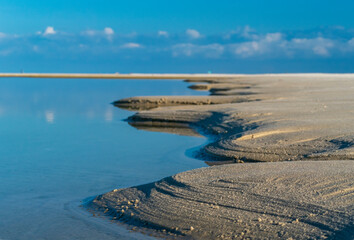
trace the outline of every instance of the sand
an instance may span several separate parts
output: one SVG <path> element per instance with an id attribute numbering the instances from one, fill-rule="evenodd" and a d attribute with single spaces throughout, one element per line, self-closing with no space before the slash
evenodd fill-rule
<path id="1" fill-rule="evenodd" d="M 119 106 L 141 110 L 128 119 L 131 125 L 147 130 L 170 129 L 184 129 L 175 131 L 180 134 L 193 135 L 188 127 L 209 138 L 210 142 L 201 149 L 196 156 L 209 162 L 218 161 L 241 163 L 210 167 L 182 173 L 151 184 L 114 191 L 97 197 L 91 204 L 96 208 L 103 209 L 116 217 L 142 229 L 148 227 L 173 236 L 197 239 L 248 239 L 323 239 L 327 238 L 346 239 L 353 238 L 354 170 L 354 135 L 354 75 L 301 74 L 303 75 L 257 75 L 239 76 L 210 79 L 190 79 L 192 89 L 209 91 L 213 96 L 191 97 L 134 97 L 115 102 Z"/>
<path id="2" fill-rule="evenodd" d="M 248 83 L 253 86 L 247 90 L 231 88 L 218 93 L 223 96 L 195 97 L 189 97 L 184 102 L 182 97 L 169 97 L 181 106 L 167 107 L 169 102 L 159 102 L 158 97 L 144 97 L 124 99 L 125 103 L 131 100 L 131 105 L 135 107 L 155 106 L 167 106 L 145 111 L 141 111 L 129 118 L 132 125 L 136 124 L 148 126 L 186 124 L 210 136 L 213 142 L 205 146 L 200 152 L 205 158 L 218 160 L 253 161 L 273 161 L 296 160 L 353 159 L 354 131 L 354 76 L 303 75 L 297 76 L 280 76 L 275 77 L 259 76 L 226 80 L 219 80 L 220 84 L 236 85 Z M 200 105 L 194 106 L 191 99 L 196 102 L 199 97 Z M 214 98 L 209 104 L 204 100 L 208 98 Z M 251 94 L 244 94 L 245 90 Z M 229 99 L 229 104 L 224 102 Z M 228 99 L 224 97 L 232 97 Z"/>
<path id="3" fill-rule="evenodd" d="M 134 97 L 122 99 L 117 101 L 113 102 L 114 105 L 121 108 L 131 110 L 149 110 L 157 107 L 166 106 L 192 105 L 209 105 L 231 103 L 237 103 L 249 101 L 256 101 L 257 98 L 237 96 L 156 96 L 152 96 L 147 98 L 145 97 Z"/>
<path id="4" fill-rule="evenodd" d="M 199 169 L 178 174 L 155 183 L 110 192 L 96 198 L 93 203 L 103 211 L 107 209 L 118 219 L 140 227 L 149 227 L 181 236 L 190 236 L 195 239 L 214 239 L 218 238 L 231 239 L 239 238 L 264 239 L 324 239 L 328 238 L 349 239 L 353 236 L 353 198 L 354 164 L 350 161 L 336 161 L 324 162 L 311 161 L 307 162 L 294 162 L 249 164 L 232 164 Z"/>

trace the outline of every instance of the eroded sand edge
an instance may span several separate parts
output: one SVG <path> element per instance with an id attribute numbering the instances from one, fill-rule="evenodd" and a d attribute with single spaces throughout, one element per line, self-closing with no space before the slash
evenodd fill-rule
<path id="1" fill-rule="evenodd" d="M 185 236 L 199 239 L 232 238 L 275 239 L 294 238 L 298 239 L 353 237 L 353 208 L 354 180 L 353 161 L 342 161 L 353 159 L 354 129 L 354 77 L 350 75 L 309 75 L 285 76 L 279 75 L 262 75 L 241 77 L 230 79 L 210 79 L 192 86 L 193 89 L 210 91 L 213 96 L 193 97 L 139 97 L 120 100 L 116 104 L 129 108 L 142 110 L 129 119 L 131 125 L 146 129 L 170 128 L 191 126 L 201 133 L 211 137 L 212 143 L 208 144 L 200 151 L 199 156 L 208 159 L 238 162 L 280 162 L 276 163 L 239 164 L 218 166 L 190 171 L 147 185 L 114 191 L 97 197 L 91 205 L 108 211 L 115 218 L 123 220 L 139 227 L 150 227 L 180 237 Z"/>

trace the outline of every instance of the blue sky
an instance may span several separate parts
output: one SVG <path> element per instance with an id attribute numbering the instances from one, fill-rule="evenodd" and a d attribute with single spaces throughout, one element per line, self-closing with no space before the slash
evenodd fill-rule
<path id="1" fill-rule="evenodd" d="M 324 1 L 314 0 L 282 1 L 278 0 L 258 1 L 253 0 L 245 1 L 184 1 L 116 1 L 78 0 L 74 1 L 58 0 L 18 0 L 12 1 L 0 0 L 0 71 L 14 71 L 69 72 L 137 72 L 204 72 L 208 71 L 223 72 L 354 72 L 354 18 L 352 14 L 354 7 L 354 1 Z"/>

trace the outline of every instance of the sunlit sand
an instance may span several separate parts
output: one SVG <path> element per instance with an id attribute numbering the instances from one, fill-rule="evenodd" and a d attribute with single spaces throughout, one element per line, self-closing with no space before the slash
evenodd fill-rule
<path id="1" fill-rule="evenodd" d="M 92 202 L 92 206 L 107 212 L 115 219 L 120 219 L 142 229 L 147 228 L 176 237 L 189 236 L 199 239 L 209 239 L 222 238 L 282 239 L 337 238 L 348 239 L 353 236 L 353 230 L 354 158 L 354 75 L 298 74 L 288 75 L 251 75 L 229 78 L 199 79 L 189 79 L 188 82 L 204 82 L 201 88 L 198 83 L 190 88 L 209 91 L 214 95 L 209 97 L 134 97 L 117 101 L 117 106 L 141 110 L 128 119 L 130 124 L 149 130 L 182 124 L 189 127 L 210 138 L 211 142 L 200 149 L 198 157 L 208 161 L 233 162 L 238 164 L 217 166 L 181 173 L 154 183 L 115 191 L 99 196 Z"/>

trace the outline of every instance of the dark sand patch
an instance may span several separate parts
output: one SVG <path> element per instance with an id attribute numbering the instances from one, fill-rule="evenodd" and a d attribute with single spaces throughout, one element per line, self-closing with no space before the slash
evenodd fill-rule
<path id="1" fill-rule="evenodd" d="M 237 103 L 247 101 L 252 101 L 257 100 L 255 97 L 251 98 L 250 97 L 234 96 L 149 96 L 145 97 L 134 97 L 123 99 L 113 102 L 113 105 L 124 109 L 136 111 L 137 110 L 141 111 L 142 110 L 147 110 L 159 107 L 166 106 L 192 105 L 209 105 L 231 103 Z"/>

